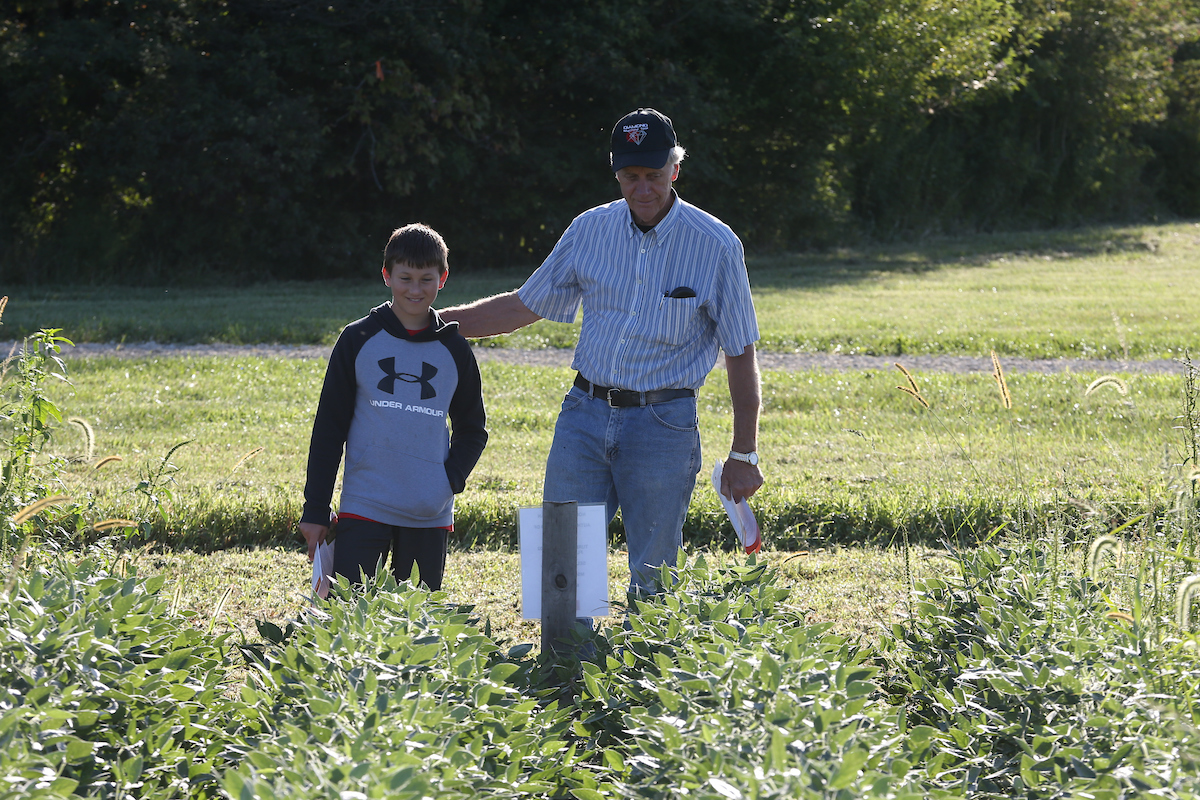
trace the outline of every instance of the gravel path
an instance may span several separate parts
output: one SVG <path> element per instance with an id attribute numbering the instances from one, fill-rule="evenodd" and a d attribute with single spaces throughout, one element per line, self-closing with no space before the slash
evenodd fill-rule
<path id="1" fill-rule="evenodd" d="M 819 369 L 833 371 L 894 369 L 894 363 L 899 362 L 912 372 L 991 373 L 992 366 L 989 358 L 962 356 L 934 356 L 924 355 L 878 356 L 826 354 L 788 354 L 759 352 L 758 357 L 762 369 L 793 370 Z M 113 356 L 135 358 L 180 356 L 251 356 L 297 358 L 327 358 L 330 347 L 314 345 L 181 345 L 147 342 L 132 344 L 107 344 L 83 343 L 63 349 L 65 357 Z M 1033 372 L 1042 373 L 1084 372 L 1145 374 L 1154 373 L 1184 373 L 1185 365 L 1176 360 L 1132 361 L 1073 359 L 1040 359 L 1002 358 L 1002 365 L 1007 373 Z M 537 366 L 570 366 L 572 351 L 563 349 L 524 350 L 503 348 L 475 347 L 477 360 Z M 11 342 L 0 343 L 0 354 L 7 354 L 15 344 Z"/>

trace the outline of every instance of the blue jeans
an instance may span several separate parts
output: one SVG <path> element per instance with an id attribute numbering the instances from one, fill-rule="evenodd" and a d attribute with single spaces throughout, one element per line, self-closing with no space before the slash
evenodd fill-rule
<path id="1" fill-rule="evenodd" d="M 546 468 L 543 500 L 551 502 L 605 503 L 609 522 L 621 510 L 628 547 L 631 576 L 630 591 L 656 592 L 656 569 L 663 564 L 675 566 L 677 553 L 682 544 L 682 526 L 702 461 L 695 397 L 681 398 L 644 407 L 611 408 L 605 400 L 592 397 L 573 386 L 564 399 Z"/>

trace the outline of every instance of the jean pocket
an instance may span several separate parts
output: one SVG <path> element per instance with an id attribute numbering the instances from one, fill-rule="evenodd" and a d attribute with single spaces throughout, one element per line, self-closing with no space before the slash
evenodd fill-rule
<path id="1" fill-rule="evenodd" d="M 571 411 L 578 407 L 586 396 L 583 392 L 576 387 L 572 387 L 564 397 L 560 410 L 560 414 Z"/>
<path id="2" fill-rule="evenodd" d="M 658 403 L 648 406 L 651 415 L 657 423 L 670 430 L 681 432 L 695 432 L 698 428 L 698 422 L 695 398 L 685 397 L 663 403 Z"/>

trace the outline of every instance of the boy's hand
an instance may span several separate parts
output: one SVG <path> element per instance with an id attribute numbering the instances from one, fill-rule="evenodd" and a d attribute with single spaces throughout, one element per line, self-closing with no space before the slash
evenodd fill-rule
<path id="1" fill-rule="evenodd" d="M 329 526 L 312 523 L 299 523 L 299 529 L 307 544 L 308 550 L 308 562 L 313 562 L 318 545 L 325 540 L 329 532 Z"/>

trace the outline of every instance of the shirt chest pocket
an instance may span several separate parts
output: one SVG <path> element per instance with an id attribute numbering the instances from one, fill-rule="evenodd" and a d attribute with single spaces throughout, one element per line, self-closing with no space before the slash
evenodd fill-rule
<path id="1" fill-rule="evenodd" d="M 671 345 L 685 345 L 696 339 L 703 332 L 703 320 L 700 310 L 700 301 L 697 297 L 673 298 L 664 296 L 659 300 L 657 312 L 654 316 L 653 323 L 646 335 L 649 339 Z"/>

